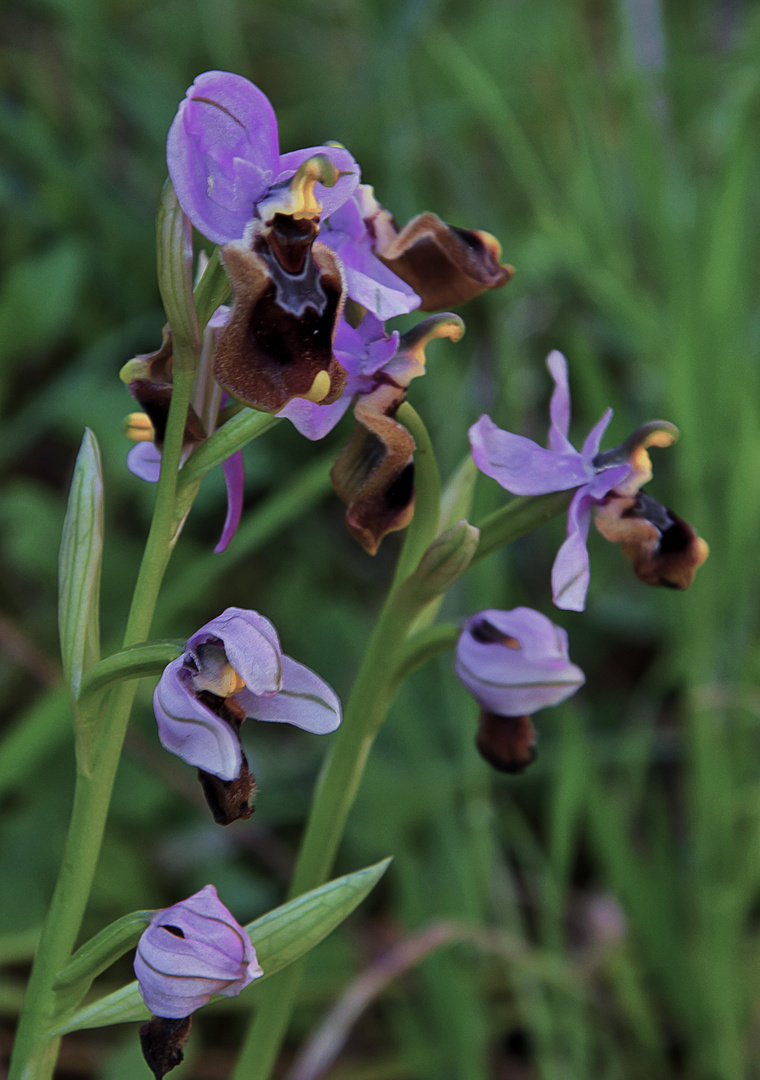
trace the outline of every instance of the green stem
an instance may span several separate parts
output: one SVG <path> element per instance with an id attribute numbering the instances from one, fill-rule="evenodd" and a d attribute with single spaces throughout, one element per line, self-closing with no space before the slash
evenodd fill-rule
<path id="1" fill-rule="evenodd" d="M 555 492 L 543 495 L 514 498 L 506 505 L 487 517 L 479 524 L 480 540 L 470 565 L 474 565 L 483 558 L 499 548 L 513 542 L 566 510 L 575 492 L 574 490 Z"/>
<path id="2" fill-rule="evenodd" d="M 406 427 L 415 440 L 414 458 L 416 503 L 414 517 L 407 530 L 393 581 L 394 589 L 414 571 L 422 556 L 436 536 L 439 521 L 441 498 L 441 480 L 433 446 L 423 421 L 408 401 L 404 401 L 397 410 L 396 419 Z"/>
<path id="3" fill-rule="evenodd" d="M 49 1040 L 57 1003 L 53 982 L 71 955 L 86 908 L 101 847 L 112 790 L 137 684 L 134 680 L 120 685 L 107 699 L 107 708 L 102 709 L 100 730 L 92 770 L 86 771 L 78 764 L 73 809 L 60 871 L 36 956 L 15 1041 L 9 1080 L 49 1080 L 55 1066 L 58 1039 Z M 153 518 L 131 605 L 123 646 L 127 648 L 147 639 L 161 582 L 175 541 L 175 500 L 185 421 L 192 381 L 192 367 L 187 362 L 175 365 L 175 377 Z M 175 351 L 183 347 L 175 340 Z"/>
<path id="4" fill-rule="evenodd" d="M 87 672 L 82 681 L 78 702 L 80 709 L 87 711 L 91 698 L 95 698 L 113 688 L 116 683 L 160 674 L 166 666 L 184 652 L 184 643 L 172 641 L 156 641 L 148 643 L 136 645 L 116 653 L 97 663 Z"/>
<path id="5" fill-rule="evenodd" d="M 404 578 L 397 572 L 395 582 L 389 593 L 371 637 L 334 742 L 320 775 L 288 896 L 293 898 L 323 883 L 329 874 L 377 732 L 382 724 L 400 681 L 395 675 L 404 654 L 407 631 L 418 611 L 428 602 L 424 592 L 404 585 Z M 258 993 L 258 1009 L 233 1073 L 233 1080 L 268 1080 L 289 1022 L 304 970 L 304 961 L 290 965 Z M 412 574 L 435 535 L 440 509 L 440 479 L 433 449 L 423 423 L 415 411 L 405 403 L 398 411 L 398 418 L 412 431 L 415 441 L 417 508 L 401 556 L 406 575 Z"/>

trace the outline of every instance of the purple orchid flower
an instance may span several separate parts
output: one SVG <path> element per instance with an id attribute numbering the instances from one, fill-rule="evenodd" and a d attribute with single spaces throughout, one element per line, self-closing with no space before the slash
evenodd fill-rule
<path id="1" fill-rule="evenodd" d="M 530 608 L 519 607 L 509 611 L 488 609 L 471 616 L 465 623 L 457 645 L 455 668 L 457 676 L 483 707 L 501 716 L 514 716 L 533 713 L 561 702 L 575 693 L 585 680 L 583 672 L 569 660 L 567 633 L 542 614 Z"/>
<path id="2" fill-rule="evenodd" d="M 227 997 L 236 996 L 253 981 L 264 974 L 258 963 L 255 951 L 248 935 L 218 898 L 215 886 L 209 884 L 188 899 L 157 912 L 138 942 L 134 965 L 140 993 L 147 1007 L 155 1016 L 177 1019 L 186 1017 L 205 1004 L 216 994 Z"/>
<path id="3" fill-rule="evenodd" d="M 180 106 L 167 136 L 167 159 L 170 176 L 181 207 L 194 226 L 207 238 L 220 245 L 241 239 L 260 204 L 276 186 L 286 184 L 305 161 L 317 155 L 326 155 L 341 174 L 331 189 L 318 182 L 314 191 L 324 216 L 334 213 L 349 198 L 359 182 L 359 169 L 350 152 L 339 146 L 321 146 L 280 154 L 276 116 L 267 97 L 244 77 L 230 72 L 211 71 L 198 75 Z"/>
<path id="4" fill-rule="evenodd" d="M 569 661 L 567 633 L 537 611 L 521 607 L 508 611 L 489 609 L 473 615 L 465 623 L 457 645 L 455 671 L 460 680 L 476 699 L 481 707 L 476 745 L 482 756 L 498 770 L 512 773 L 521 772 L 535 759 L 535 734 L 530 715 L 544 708 L 556 705 L 571 696 L 586 681 L 582 671 Z"/>
<path id="5" fill-rule="evenodd" d="M 245 717 L 263 721 L 289 723 L 318 735 L 336 730 L 341 720 L 340 702 L 332 689 L 311 670 L 282 653 L 277 632 L 268 620 L 254 611 L 232 607 L 200 628 L 188 641 L 185 653 L 166 667 L 153 696 L 154 709 L 162 745 L 190 765 L 227 782 L 239 777 L 245 761 L 238 732 L 239 724 Z"/>
<path id="6" fill-rule="evenodd" d="M 663 421 L 655 421 L 644 426 L 620 447 L 603 453 L 598 452 L 602 437 L 613 415 L 611 408 L 607 410 L 588 435 L 580 452 L 571 445 L 568 438 L 571 405 L 566 360 L 557 350 L 547 357 L 547 366 L 555 384 L 550 405 L 549 449 L 544 449 L 530 439 L 499 429 L 485 414 L 469 430 L 473 458 L 478 468 L 514 495 L 537 495 L 577 488 L 568 509 L 567 534 L 552 567 L 553 602 L 560 608 L 579 611 L 584 609 L 590 574 L 587 541 L 592 509 L 604 503 L 610 495 L 631 496 L 651 478 L 651 463 L 645 449 L 649 445 L 670 446 L 677 434 L 677 428 Z"/>

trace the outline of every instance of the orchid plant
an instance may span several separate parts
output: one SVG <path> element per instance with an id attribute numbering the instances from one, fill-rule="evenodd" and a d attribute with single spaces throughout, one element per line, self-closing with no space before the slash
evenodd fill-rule
<path id="1" fill-rule="evenodd" d="M 127 461 L 133 474 L 156 484 L 155 508 L 120 652 L 101 659 L 99 645 L 99 583 L 103 534 L 103 489 L 96 436 L 87 430 L 77 459 L 60 555 L 60 641 L 74 720 L 77 760 L 76 792 L 67 845 L 20 1020 L 10 1080 L 46 1080 L 53 1074 L 60 1037 L 79 1029 L 142 1019 L 141 1042 L 148 1066 L 159 1079 L 181 1061 L 192 1014 L 214 996 L 244 993 L 256 1013 L 233 1074 L 237 1080 L 270 1077 L 296 998 L 305 954 L 346 917 L 380 878 L 388 861 L 330 881 L 331 867 L 373 743 L 401 681 L 430 658 L 454 648 L 456 674 L 481 706 L 476 746 L 499 771 L 520 772 L 535 758 L 534 712 L 560 704 L 584 683 L 584 673 L 570 661 L 567 634 L 544 614 L 526 608 L 463 614 L 463 624 L 435 621 L 443 595 L 475 562 L 567 510 L 568 532 L 551 573 L 555 605 L 582 611 L 589 584 L 588 531 L 593 514 L 601 534 L 622 547 L 642 581 L 686 589 L 708 550 L 690 526 L 641 490 L 652 477 L 647 447 L 671 445 L 678 432 L 664 420 L 646 424 L 617 449 L 600 450 L 609 409 L 577 450 L 569 443 L 570 395 L 566 360 L 554 351 L 547 362 L 554 381 L 548 449 L 481 418 L 470 431 L 474 464 L 517 497 L 475 527 L 467 521 L 477 469 L 459 469 L 443 498 L 436 456 L 425 426 L 407 399 L 411 381 L 426 372 L 427 349 L 437 337 L 460 341 L 465 325 L 449 308 L 507 283 L 512 275 L 493 236 L 448 225 L 427 212 L 400 228 L 376 198 L 348 150 L 333 143 L 280 154 L 275 113 L 263 92 L 239 75 L 213 70 L 197 77 L 167 133 L 168 173 L 158 216 L 158 276 L 167 322 L 160 346 L 125 363 L 121 377 L 142 410 L 129 417 L 124 431 L 137 442 Z M 345 708 L 320 676 L 282 651 L 278 633 L 250 596 L 212 618 L 180 644 L 150 639 L 150 627 L 165 571 L 203 477 L 216 465 L 223 465 L 230 503 L 218 550 L 232 542 L 243 510 L 243 449 L 283 419 L 310 441 L 322 438 L 353 408 L 355 425 L 330 474 L 351 534 L 373 556 L 389 532 L 406 530 L 396 572 Z M 216 823 L 245 829 L 256 791 L 241 738 L 256 738 L 252 720 L 293 724 L 307 733 L 332 736 L 285 905 L 242 926 L 218 898 L 214 884 L 162 911 L 127 915 L 75 950 L 105 827 L 113 783 L 139 678 L 157 679 L 153 700 L 159 741 L 197 773 Z M 83 1004 L 96 975 L 135 946 L 135 983 Z M 419 309 L 431 313 L 403 334 L 385 323 Z M 193 229 L 216 248 L 194 250 Z"/>

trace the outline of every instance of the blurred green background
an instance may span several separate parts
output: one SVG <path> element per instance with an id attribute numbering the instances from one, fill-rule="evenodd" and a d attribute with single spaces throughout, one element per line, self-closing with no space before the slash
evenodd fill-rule
<path id="1" fill-rule="evenodd" d="M 73 750 L 56 646 L 56 560 L 68 484 L 84 424 L 93 427 L 104 451 L 107 526 L 102 611 L 105 651 L 117 648 L 147 527 L 154 492 L 126 472 L 121 420 L 133 406 L 116 374 L 125 359 L 158 346 L 162 321 L 155 278 L 153 219 L 165 171 L 164 136 L 183 92 L 198 72 L 215 67 L 246 74 L 272 98 L 284 151 L 336 139 L 348 146 L 400 224 L 422 210 L 497 235 L 517 272 L 508 289 L 465 306 L 466 338 L 429 349 L 429 376 L 413 385 L 409 398 L 428 423 L 446 477 L 466 454 L 466 428 L 482 413 L 544 443 L 550 382 L 542 361 L 553 346 L 569 356 L 576 443 L 609 404 L 616 409 L 606 446 L 657 415 L 681 427 L 678 446 L 656 456 L 651 493 L 695 525 L 713 551 L 687 595 L 640 586 L 620 551 L 591 536 L 592 585 L 585 615 L 552 609 L 548 573 L 563 530 L 560 521 L 476 567 L 446 602 L 449 617 L 527 602 L 565 626 L 588 685 L 573 701 L 539 716 L 539 761 L 521 779 L 493 775 L 473 750 L 476 706 L 454 679 L 448 656 L 424 669 L 402 690 L 375 748 L 338 865 L 343 872 L 392 853 L 396 858 L 378 893 L 315 953 L 280 1073 L 354 977 L 393 947 L 399 973 L 371 1001 L 327 1075 L 337 1080 L 568 1080 L 675 1077 L 727 1080 L 760 1076 L 760 768 L 757 601 L 760 494 L 758 231 L 760 104 L 760 9 L 740 0 L 691 0 L 399 2 L 194 0 L 7 0 L 0 12 L 1 401 L 0 772 L 0 1051 L 7 1053 L 24 973 L 57 869 L 72 790 Z M 211 555 L 225 512 L 221 476 L 207 478 L 168 573 L 154 633 L 183 638 L 230 603 L 259 609 L 278 625 L 285 650 L 320 671 L 345 697 L 399 549 L 392 536 L 373 561 L 348 537 L 326 471 L 351 428 L 348 419 L 322 444 L 309 444 L 285 423 L 246 450 L 247 520 L 226 555 Z M 147 684 L 139 694 L 86 931 L 136 908 L 166 905 L 211 881 L 242 922 L 281 900 L 325 742 L 295 730 L 248 729 L 245 741 L 261 789 L 255 818 L 222 831 L 211 824 L 192 773 L 158 746 Z M 59 1076 L 135 1080 L 147 1076 L 133 1026 L 65 1039 Z M 226 1077 L 243 1027 L 239 1004 L 203 1013 L 177 1080 Z M 507 498 L 492 480 L 478 481 L 475 521 Z M 126 962 L 102 978 L 107 987 L 131 976 Z"/>

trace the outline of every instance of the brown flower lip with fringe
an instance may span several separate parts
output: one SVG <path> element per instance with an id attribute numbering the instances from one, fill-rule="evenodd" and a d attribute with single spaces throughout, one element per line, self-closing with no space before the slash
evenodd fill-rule
<path id="1" fill-rule="evenodd" d="M 327 246 L 314 242 L 318 229 L 313 221 L 296 221 L 277 214 L 271 227 L 257 223 L 252 242 L 233 242 L 222 247 L 222 256 L 234 289 L 234 303 L 228 323 L 221 336 L 214 361 L 214 373 L 221 386 L 242 403 L 269 413 L 279 412 L 295 396 L 328 404 L 338 399 L 345 381 L 345 371 L 333 354 L 334 332 L 344 304 L 345 288 L 340 262 Z"/>

